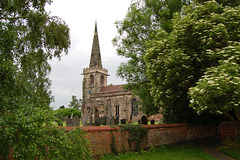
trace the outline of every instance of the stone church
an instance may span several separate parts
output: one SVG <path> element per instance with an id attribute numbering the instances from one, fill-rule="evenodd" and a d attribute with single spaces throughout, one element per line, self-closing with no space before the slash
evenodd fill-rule
<path id="1" fill-rule="evenodd" d="M 88 117 L 92 116 L 93 118 L 100 117 L 119 117 L 119 120 L 123 119 L 135 121 L 139 120 L 143 114 L 140 112 L 139 107 L 140 107 L 137 102 L 137 97 L 133 97 L 132 93 L 130 91 L 123 88 L 124 85 L 108 85 L 107 83 L 108 73 L 107 69 L 103 68 L 102 63 L 99 42 L 97 27 L 97 23 L 95 23 L 95 27 L 93 41 L 91 54 L 89 67 L 83 69 L 83 74 L 82 72 L 83 78 L 82 91 L 83 107 L 82 114 Z"/>

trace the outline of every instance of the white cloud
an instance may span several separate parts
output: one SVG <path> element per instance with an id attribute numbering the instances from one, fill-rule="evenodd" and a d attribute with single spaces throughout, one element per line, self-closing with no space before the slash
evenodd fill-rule
<path id="1" fill-rule="evenodd" d="M 81 0 L 56 0 L 49 6 L 47 6 L 47 10 L 51 11 L 51 15 L 59 17 L 64 20 L 70 29 L 71 43 L 71 47 L 68 54 L 63 56 L 60 61 L 57 59 L 53 59 L 50 63 L 52 67 L 50 78 L 52 80 L 52 84 L 51 88 L 52 94 L 55 98 L 55 102 L 50 105 L 56 109 L 63 105 L 68 106 L 72 95 L 76 95 L 78 98 L 82 98 L 82 80 L 83 76 L 81 74 L 84 68 L 88 67 L 91 53 L 95 22 L 97 18 L 98 30 L 101 54 L 103 66 L 104 68 L 108 69 L 110 75 L 108 78 L 108 84 L 122 84 L 126 82 L 116 77 L 116 71 L 121 62 L 126 60 L 116 55 L 116 49 L 112 45 L 112 40 L 117 34 L 117 30 L 114 24 L 115 21 L 124 19 L 131 1 L 129 0 L 89 0 L 85 1 Z"/>

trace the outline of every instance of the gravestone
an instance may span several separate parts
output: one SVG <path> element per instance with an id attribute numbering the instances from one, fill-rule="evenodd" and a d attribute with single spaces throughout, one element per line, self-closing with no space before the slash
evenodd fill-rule
<path id="1" fill-rule="evenodd" d="M 77 116 L 75 116 L 74 119 L 74 126 L 79 126 L 80 124 L 80 118 Z"/>
<path id="2" fill-rule="evenodd" d="M 107 117 L 105 116 L 103 117 L 102 118 L 102 123 L 103 125 L 107 125 Z"/>
<path id="3" fill-rule="evenodd" d="M 115 123 L 113 124 L 118 125 L 119 123 L 119 116 L 117 116 L 115 120 Z"/>
<path id="4" fill-rule="evenodd" d="M 110 124 L 110 119 L 112 118 L 108 117 L 106 123 L 108 124 L 105 124 L 109 126 Z"/>
<path id="5" fill-rule="evenodd" d="M 100 117 L 96 117 L 94 123 L 96 126 L 100 126 L 101 124 L 101 118 Z"/>
<path id="6" fill-rule="evenodd" d="M 69 118 L 67 117 L 69 116 L 66 116 L 65 121 L 66 121 L 66 125 L 67 127 L 72 126 L 73 126 L 73 119 Z"/>
<path id="7" fill-rule="evenodd" d="M 141 119 L 141 123 L 144 124 L 148 124 L 147 121 L 147 117 L 143 115 Z"/>
<path id="8" fill-rule="evenodd" d="M 81 117 L 83 126 L 85 126 L 88 120 L 88 116 L 86 115 L 84 115 Z"/>
<path id="9" fill-rule="evenodd" d="M 128 124 L 132 124 L 132 120 L 128 120 Z"/>
<path id="10" fill-rule="evenodd" d="M 69 119 L 67 114 L 63 120 L 66 121 L 66 119 Z"/>
<path id="11" fill-rule="evenodd" d="M 139 118 L 138 123 L 139 124 L 141 124 L 141 120 Z"/>
<path id="12" fill-rule="evenodd" d="M 126 124 L 126 119 L 122 119 L 120 120 L 121 124 Z"/>
<path id="13" fill-rule="evenodd" d="M 113 116 L 110 120 L 110 125 L 115 125 L 115 120 Z"/>
<path id="14" fill-rule="evenodd" d="M 90 123 L 92 126 L 93 122 L 93 116 L 91 114 L 90 119 Z"/>
<path id="15" fill-rule="evenodd" d="M 111 126 L 112 125 L 116 124 L 115 123 L 114 117 L 109 117 L 107 120 L 107 125 Z"/>
<path id="16" fill-rule="evenodd" d="M 155 124 L 155 120 L 151 120 L 151 124 Z"/>

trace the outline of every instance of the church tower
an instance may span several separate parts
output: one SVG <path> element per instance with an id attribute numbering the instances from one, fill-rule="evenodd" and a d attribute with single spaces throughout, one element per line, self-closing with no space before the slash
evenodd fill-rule
<path id="1" fill-rule="evenodd" d="M 82 96 L 83 102 L 83 106 L 86 107 L 85 104 L 91 103 L 89 101 L 89 100 L 92 94 L 93 95 L 95 93 L 99 93 L 102 88 L 103 87 L 107 86 L 107 82 L 108 70 L 103 68 L 102 65 L 101 55 L 100 50 L 98 35 L 97 28 L 97 22 L 95 22 L 95 27 L 91 54 L 89 67 L 88 68 L 84 68 L 83 71 L 82 75 L 84 76 L 83 81 L 82 91 L 83 97 Z"/>

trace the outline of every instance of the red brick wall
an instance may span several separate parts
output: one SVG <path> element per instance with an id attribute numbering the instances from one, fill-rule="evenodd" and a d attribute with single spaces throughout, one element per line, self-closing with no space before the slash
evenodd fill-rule
<path id="1" fill-rule="evenodd" d="M 147 128 L 148 132 L 147 136 L 143 139 L 141 144 L 141 148 L 144 148 L 166 144 L 183 142 L 188 141 L 201 139 L 211 137 L 216 135 L 216 127 L 212 125 L 206 126 L 193 126 L 186 124 L 159 124 L 157 125 L 143 125 L 143 127 Z M 113 128 L 109 126 L 86 126 L 81 128 L 87 133 L 86 138 L 90 140 L 91 148 L 94 154 L 111 153 L 111 148 L 112 138 L 113 134 L 115 138 L 115 145 L 118 151 L 129 150 L 131 149 L 128 143 L 129 133 L 126 131 L 122 132 L 118 130 L 121 128 L 117 127 Z M 67 131 L 72 129 L 76 127 L 66 127 L 66 131 Z M 12 155 L 12 151 L 10 151 L 9 159 L 13 159 Z M 132 142 L 131 146 L 134 148 L 134 144 Z"/>
<path id="2" fill-rule="evenodd" d="M 148 147 L 161 145 L 165 144 L 176 143 L 195 140 L 211 137 L 216 135 L 216 127 L 212 125 L 206 126 L 193 126 L 186 124 L 159 124 L 157 125 L 144 125 L 142 126 L 148 129 L 148 133 L 146 137 L 142 141 L 141 148 L 146 148 Z M 112 134 L 115 136 L 115 143 L 116 148 L 120 151 L 126 150 L 130 150 L 128 142 L 129 135 L 127 131 L 123 132 L 117 130 L 121 129 L 119 127 L 113 128 L 109 126 L 86 126 L 82 128 L 87 134 L 85 138 L 89 139 L 92 146 L 93 154 L 111 153 Z M 67 130 L 69 130 L 73 127 L 68 127 Z M 130 145 L 134 148 L 134 144 Z"/>

